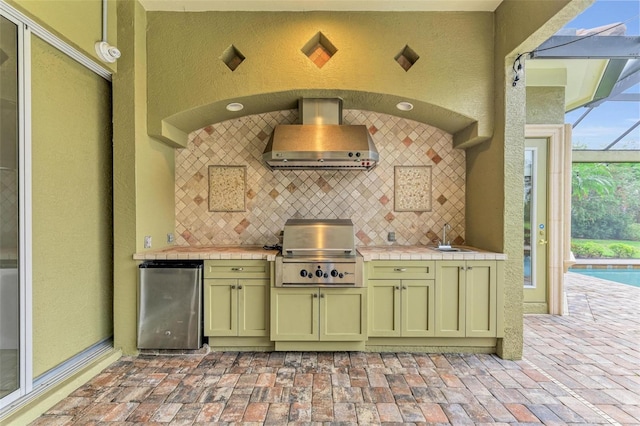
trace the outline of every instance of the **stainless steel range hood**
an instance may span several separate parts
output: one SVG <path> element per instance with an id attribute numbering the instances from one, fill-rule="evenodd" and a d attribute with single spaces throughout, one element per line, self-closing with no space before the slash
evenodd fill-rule
<path id="1" fill-rule="evenodd" d="M 275 127 L 263 154 L 263 159 L 269 168 L 273 170 L 292 169 L 326 169 L 369 170 L 376 166 L 379 159 L 379 154 L 365 125 L 342 125 L 342 100 L 334 98 L 304 98 L 299 101 L 299 108 L 302 124 L 290 125 L 279 125 Z"/>

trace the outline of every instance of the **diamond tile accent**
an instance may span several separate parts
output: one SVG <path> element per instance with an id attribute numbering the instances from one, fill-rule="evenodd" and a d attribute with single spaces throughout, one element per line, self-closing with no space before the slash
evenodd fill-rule
<path id="1" fill-rule="evenodd" d="M 437 199 L 438 203 L 440 203 L 441 205 L 445 205 L 444 204 L 447 200 L 447 199 L 444 195 L 440 195 Z"/>
<path id="2" fill-rule="evenodd" d="M 188 148 L 176 150 L 175 202 L 176 206 L 176 243 L 184 245 L 275 244 L 286 220 L 290 218 L 352 218 L 358 236 L 357 245 L 385 245 L 388 231 L 395 231 L 398 244 L 427 244 L 432 238 L 427 234 L 432 229 L 436 238 L 445 223 L 451 224 L 450 239 L 464 238 L 465 151 L 452 148 L 452 136 L 437 128 L 391 115 L 359 110 L 343 110 L 343 124 L 362 124 L 367 126 L 380 153 L 380 164 L 369 172 L 354 171 L 306 170 L 270 171 L 262 164 L 262 153 L 275 124 L 295 124 L 298 120 L 298 110 L 283 110 L 274 112 L 247 116 L 207 126 L 190 134 Z M 432 166 L 432 186 L 437 192 L 434 196 L 445 196 L 446 203 L 433 202 L 431 212 L 420 214 L 416 212 L 399 212 L 394 210 L 394 166 Z M 196 197 L 208 201 L 208 165 L 246 165 L 246 212 L 208 212 L 208 202 L 196 203 Z M 413 142 L 407 146 L 404 142 L 408 137 Z"/>

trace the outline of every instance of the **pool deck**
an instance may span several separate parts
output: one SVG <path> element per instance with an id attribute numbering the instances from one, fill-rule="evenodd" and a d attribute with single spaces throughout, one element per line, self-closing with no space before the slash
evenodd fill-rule
<path id="1" fill-rule="evenodd" d="M 195 355 L 123 357 L 34 421 L 32 425 L 157 424 L 193 425 L 242 423 L 255 424 L 417 424 L 421 423 L 454 424 L 640 425 L 640 288 L 568 272 L 566 287 L 569 314 L 565 316 L 529 315 L 524 316 L 524 353 L 522 361 L 506 361 L 494 355 L 455 354 L 335 352 L 326 353 L 304 352 L 243 353 L 223 352 Z"/>

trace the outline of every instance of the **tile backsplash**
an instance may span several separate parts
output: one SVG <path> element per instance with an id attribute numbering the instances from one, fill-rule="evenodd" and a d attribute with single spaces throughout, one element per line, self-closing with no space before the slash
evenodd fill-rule
<path id="1" fill-rule="evenodd" d="M 297 122 L 298 110 L 286 110 L 248 116 L 211 125 L 190 133 L 188 147 L 176 151 L 176 243 L 180 245 L 254 245 L 275 244 L 286 220 L 290 218 L 351 218 L 355 225 L 356 245 L 387 245 L 388 232 L 395 232 L 397 245 L 425 244 L 437 240 L 445 223 L 452 227 L 448 233 L 452 243 L 464 243 L 465 151 L 452 148 L 452 136 L 438 128 L 394 116 L 361 110 L 343 110 L 343 124 L 365 124 L 369 130 L 380 154 L 379 166 L 370 171 L 299 170 L 271 171 L 262 163 L 262 154 L 275 124 L 292 124 Z M 245 211 L 209 212 L 209 166 L 246 166 Z M 395 166 L 423 167 L 431 166 L 431 187 L 424 190 L 419 196 L 430 196 L 429 211 L 394 211 L 394 170 Z"/>

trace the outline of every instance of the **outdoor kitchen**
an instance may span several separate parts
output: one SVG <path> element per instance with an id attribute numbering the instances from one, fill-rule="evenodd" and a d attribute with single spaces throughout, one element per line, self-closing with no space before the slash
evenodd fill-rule
<path id="1" fill-rule="evenodd" d="M 434 127 L 395 116 L 359 110 L 342 110 L 342 100 L 334 98 L 300 99 L 298 109 L 251 115 L 211 125 L 190 133 L 188 147 L 176 150 L 176 244 L 135 254 L 134 259 L 161 262 L 200 260 L 204 263 L 202 329 L 203 342 L 215 350 L 398 350 L 412 350 L 493 352 L 503 332 L 502 285 L 503 254 L 465 246 L 465 151 L 453 148 L 451 135 Z M 155 331 L 174 341 L 176 333 L 159 328 Z"/>

